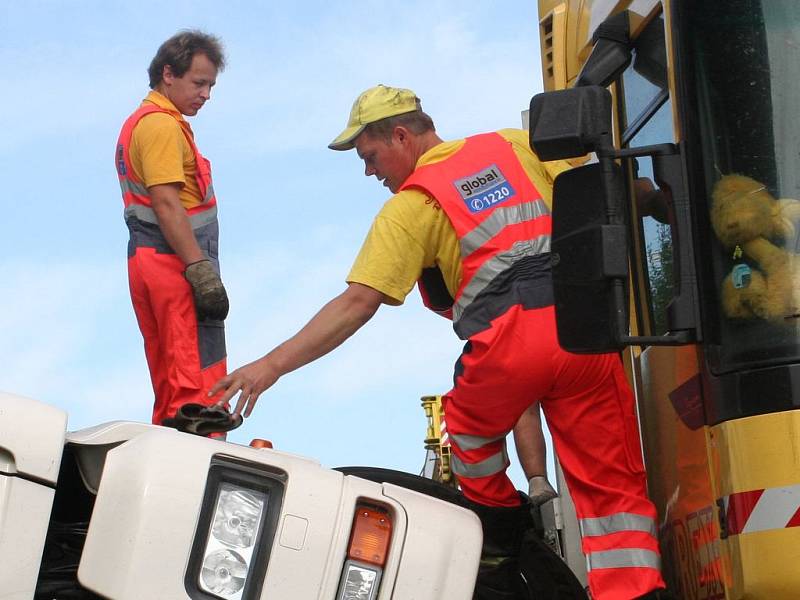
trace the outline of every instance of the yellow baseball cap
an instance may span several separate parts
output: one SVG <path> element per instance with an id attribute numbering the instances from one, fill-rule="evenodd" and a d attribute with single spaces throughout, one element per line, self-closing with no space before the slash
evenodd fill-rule
<path id="1" fill-rule="evenodd" d="M 354 148 L 354 140 L 364 129 L 366 125 L 386 118 L 414 111 L 419 108 L 419 101 L 414 92 L 407 89 L 389 87 L 381 84 L 367 90 L 360 94 L 353 104 L 347 126 L 344 131 L 329 144 L 329 148 L 335 150 L 348 150 Z"/>

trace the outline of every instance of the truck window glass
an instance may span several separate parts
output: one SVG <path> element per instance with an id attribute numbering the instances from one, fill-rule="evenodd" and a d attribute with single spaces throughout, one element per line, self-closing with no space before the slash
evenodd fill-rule
<path id="1" fill-rule="evenodd" d="M 800 4 L 795 0 L 736 0 L 736 11 L 728 3 L 692 2 L 685 11 L 687 54 L 693 76 L 687 87 L 698 107 L 697 132 L 689 132 L 703 163 L 705 197 L 711 227 L 706 241 L 699 240 L 698 251 L 711 257 L 718 331 L 716 352 L 712 353 L 712 370 L 720 373 L 751 366 L 796 362 L 800 356 L 798 329 L 800 322 L 800 157 L 797 146 L 800 133 Z"/>
<path id="2" fill-rule="evenodd" d="M 633 62 L 623 74 L 619 84 L 622 145 L 632 147 L 673 142 L 672 114 L 665 73 L 659 73 L 659 66 L 665 65 L 664 26 L 663 17 L 659 16 L 651 21 L 635 44 Z M 639 285 L 635 286 L 643 322 L 638 325 L 649 334 L 662 334 L 667 331 L 666 308 L 673 294 L 672 247 L 671 229 L 662 215 L 657 219 L 641 206 L 641 200 L 649 196 L 658 204 L 658 186 L 654 180 L 651 159 L 640 158 L 636 161 L 629 161 L 627 167 L 633 179 L 638 179 L 632 190 L 632 198 L 640 198 L 640 209 L 634 209 L 633 214 L 637 219 L 633 243 L 635 247 L 634 276 Z"/>

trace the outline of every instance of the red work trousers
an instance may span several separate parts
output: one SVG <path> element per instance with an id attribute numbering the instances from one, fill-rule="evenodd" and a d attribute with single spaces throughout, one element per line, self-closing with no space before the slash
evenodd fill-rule
<path id="1" fill-rule="evenodd" d="M 470 338 L 456 366 L 455 386 L 445 399 L 445 420 L 453 451 L 466 476 L 455 469 L 464 494 L 473 501 L 492 506 L 512 506 L 520 503 L 515 488 L 504 470 L 508 463 L 504 441 L 525 409 L 537 400 L 541 403 L 582 529 L 583 550 L 590 566 L 589 581 L 594 600 L 630 600 L 665 585 L 660 575 L 655 508 L 646 495 L 646 484 L 634 398 L 617 354 L 577 355 L 562 350 L 557 341 L 553 306 L 527 310 L 517 305 L 492 322 L 491 327 Z"/>
<path id="2" fill-rule="evenodd" d="M 184 264 L 175 254 L 158 253 L 154 248 L 140 247 L 128 260 L 129 284 L 133 306 L 144 341 L 145 351 L 155 397 L 152 422 L 159 425 L 165 418 L 174 416 L 179 407 L 188 403 L 213 404 L 216 400 L 207 396 L 209 389 L 227 373 L 224 342 L 224 330 L 222 322 L 198 322 L 190 286 L 183 276 Z"/>

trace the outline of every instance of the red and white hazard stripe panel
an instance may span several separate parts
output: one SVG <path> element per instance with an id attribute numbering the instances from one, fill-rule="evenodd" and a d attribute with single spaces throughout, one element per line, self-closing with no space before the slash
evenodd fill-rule
<path id="1" fill-rule="evenodd" d="M 788 486 L 754 490 L 732 494 L 723 498 L 723 507 L 726 515 L 727 535 L 733 535 L 800 526 L 800 485 Z"/>

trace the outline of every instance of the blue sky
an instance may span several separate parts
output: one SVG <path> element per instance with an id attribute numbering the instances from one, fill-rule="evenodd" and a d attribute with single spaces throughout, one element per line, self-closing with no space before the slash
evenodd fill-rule
<path id="1" fill-rule="evenodd" d="M 212 161 L 221 222 L 221 264 L 232 307 L 226 326 L 230 369 L 258 357 L 296 331 L 329 299 L 344 290 L 344 279 L 374 216 L 389 193 L 373 178 L 364 178 L 362 164 L 353 152 L 332 152 L 325 146 L 344 126 L 354 97 L 377 82 L 414 89 L 445 139 L 521 124 L 521 112 L 541 86 L 536 6 L 534 0 L 365 2 L 61 2 L 57 1 L 0 2 L 0 88 L 4 93 L 0 122 L 0 172 L 3 224 L 0 239 L 0 389 L 44 401 L 68 410 L 70 430 L 116 419 L 149 421 L 153 399 L 141 341 L 128 296 L 125 262 L 127 236 L 112 156 L 120 124 L 148 92 L 146 69 L 159 44 L 181 28 L 199 28 L 223 38 L 229 67 L 220 75 L 210 103 L 191 121 L 200 149 Z M 336 352 L 286 377 L 262 396 L 254 413 L 229 439 L 244 444 L 254 437 L 270 438 L 277 449 L 318 458 L 324 465 L 369 464 L 418 472 L 422 464 L 425 421 L 418 397 L 447 391 L 460 344 L 446 321 L 426 313 L 413 293 L 402 308 L 383 307 L 372 321 Z M 512 473 L 520 488 L 525 484 L 517 468 Z"/>

